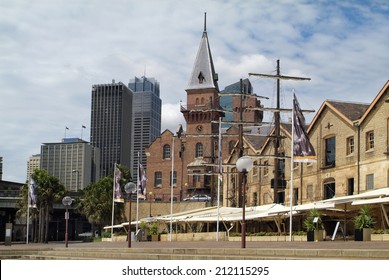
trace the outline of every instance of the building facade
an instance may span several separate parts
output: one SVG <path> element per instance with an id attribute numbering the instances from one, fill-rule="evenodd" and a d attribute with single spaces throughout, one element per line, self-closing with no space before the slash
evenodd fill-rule
<path id="1" fill-rule="evenodd" d="M 30 178 L 32 173 L 33 173 L 35 169 L 40 169 L 40 154 L 35 154 L 37 155 L 32 155 L 27 162 L 27 175 L 26 180 L 30 180 L 28 179 Z"/>
<path id="2" fill-rule="evenodd" d="M 186 129 L 184 133 L 181 125 L 177 124 L 177 131 L 172 132 L 167 129 L 145 149 L 147 157 L 147 190 L 152 192 L 157 200 L 170 200 L 173 185 L 173 200 L 181 200 L 196 194 L 206 194 L 211 196 L 212 202 L 216 201 L 218 185 L 219 162 L 220 154 L 222 158 L 228 156 L 236 146 L 238 138 L 238 127 L 230 121 L 238 121 L 242 114 L 247 119 L 260 121 L 262 114 L 257 112 L 240 110 L 240 106 L 247 107 L 253 107 L 260 106 L 259 101 L 251 95 L 252 89 L 248 79 L 243 84 L 243 91 L 248 94 L 244 100 L 232 94 L 240 91 L 240 81 L 226 88 L 223 92 L 219 92 L 218 76 L 215 70 L 207 33 L 204 29 L 186 91 L 186 104 L 181 104 L 181 110 L 186 122 Z M 224 120 L 231 123 L 219 132 L 219 120 Z M 220 105 L 223 98 L 226 109 Z M 223 140 L 219 147 L 219 134 Z M 225 111 L 232 113 L 226 118 Z"/>
<path id="3" fill-rule="evenodd" d="M 40 169 L 45 170 L 51 175 L 59 179 L 60 183 L 64 185 L 67 190 L 76 192 L 87 186 L 92 182 L 96 182 L 98 179 L 99 169 L 99 151 L 87 142 L 77 138 L 66 138 L 58 143 L 45 143 L 41 145 Z"/>
<path id="4" fill-rule="evenodd" d="M 358 194 L 372 190 L 389 187 L 389 152 L 388 148 L 389 138 L 389 82 L 387 82 L 371 103 L 367 104 L 327 100 L 321 106 L 307 130 L 312 144 L 317 154 L 317 163 L 293 163 L 293 204 L 302 204 L 339 197 Z M 261 148 L 253 148 L 253 142 L 245 135 L 244 140 L 245 154 L 251 155 L 257 166 L 248 175 L 248 185 L 247 202 L 249 206 L 269 204 L 273 202 L 273 191 L 271 183 L 271 179 L 274 172 L 272 155 L 274 154 L 274 149 L 271 139 L 267 139 Z M 281 133 L 282 139 L 280 149 L 285 157 L 282 161 L 280 172 L 288 183 L 286 187 L 279 190 L 283 194 L 281 203 L 288 205 L 290 200 L 290 192 L 291 164 L 290 160 L 291 148 L 291 124 L 281 124 Z M 237 175 L 232 174 L 225 174 L 224 192 L 226 193 L 235 188 L 234 184 Z M 239 156 L 233 155 L 229 161 L 232 165 Z M 230 168 L 231 173 L 236 169 Z"/>
<path id="5" fill-rule="evenodd" d="M 112 81 L 112 84 L 100 84 L 92 86 L 91 111 L 90 143 L 94 147 L 99 148 L 100 152 L 100 158 L 99 177 L 104 177 L 113 172 L 115 163 L 123 165 L 130 169 L 131 165 L 132 127 L 133 94 L 127 86 L 120 82 Z"/>
<path id="6" fill-rule="evenodd" d="M 137 178 L 138 156 L 143 167 L 147 168 L 146 156 L 143 149 L 150 144 L 153 140 L 161 134 L 161 110 L 160 87 L 159 82 L 154 78 L 143 77 L 139 78 L 136 77 L 130 81 L 128 87 L 133 92 L 132 123 L 132 137 L 131 162 L 133 178 Z"/>

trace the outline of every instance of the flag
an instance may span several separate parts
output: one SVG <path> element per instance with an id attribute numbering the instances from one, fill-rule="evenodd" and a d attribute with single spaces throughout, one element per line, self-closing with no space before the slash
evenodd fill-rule
<path id="1" fill-rule="evenodd" d="M 139 163 L 138 168 L 138 181 L 137 179 L 138 187 L 138 194 L 142 196 L 142 197 L 146 195 L 146 176 L 145 171 L 141 163 Z"/>
<path id="2" fill-rule="evenodd" d="M 293 124 L 294 122 L 293 129 L 293 150 L 294 162 L 316 162 L 316 154 L 314 149 L 311 143 L 310 143 L 308 135 L 304 127 L 305 125 L 305 119 L 300 108 L 299 104 L 295 95 L 294 94 L 293 103 Z"/>
<path id="3" fill-rule="evenodd" d="M 31 176 L 30 179 L 28 193 L 28 207 L 33 208 L 37 208 L 37 197 L 35 191 L 36 185 L 35 181 Z"/>
<path id="4" fill-rule="evenodd" d="M 115 163 L 114 176 L 114 202 L 124 203 L 124 199 L 122 196 L 121 188 L 120 183 L 120 179 L 121 181 L 122 174 L 119 168 L 118 169 L 116 164 Z"/>

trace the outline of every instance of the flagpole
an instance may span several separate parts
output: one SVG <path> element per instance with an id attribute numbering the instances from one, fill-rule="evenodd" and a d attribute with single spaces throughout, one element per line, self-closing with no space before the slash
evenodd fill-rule
<path id="1" fill-rule="evenodd" d="M 30 195 L 28 190 L 28 194 L 27 209 L 27 227 L 26 240 L 26 244 L 29 244 L 29 218 L 30 214 L 29 211 L 30 213 L 29 197 Z"/>
<path id="2" fill-rule="evenodd" d="M 138 160 L 137 181 L 137 192 L 136 190 L 137 195 L 137 199 L 136 216 L 136 235 L 138 232 L 139 214 L 139 193 L 140 185 L 141 181 L 139 180 L 140 178 L 140 171 L 141 173 L 140 166 L 140 156 L 139 151 L 137 155 Z"/>
<path id="3" fill-rule="evenodd" d="M 115 197 L 115 182 L 116 166 L 116 162 L 114 165 L 114 170 L 113 183 L 113 187 L 112 204 L 112 215 L 111 232 L 111 241 L 113 241 L 113 234 L 114 218 L 114 207 L 115 201 L 114 203 Z"/>
<path id="4" fill-rule="evenodd" d="M 218 180 L 217 199 L 217 230 L 216 241 L 219 241 L 219 232 L 220 212 L 220 189 L 222 177 L 222 153 L 221 134 L 221 117 L 219 117 L 219 131 L 218 148 L 219 146 L 218 155 Z"/>
<path id="5" fill-rule="evenodd" d="M 294 102 L 295 94 L 293 89 L 292 94 L 293 92 L 292 103 L 292 115 L 291 144 L 291 151 L 290 174 L 290 216 L 290 222 L 289 227 L 290 225 L 289 232 L 289 241 L 292 241 L 292 213 L 293 193 L 293 180 L 294 160 L 294 132 L 295 130 L 294 125 L 294 121 L 295 109 Z"/>
<path id="6" fill-rule="evenodd" d="M 173 192 L 174 168 L 174 144 L 175 136 L 173 133 L 172 146 L 172 156 L 171 154 L 172 159 L 171 176 L 171 194 L 170 198 L 171 202 L 170 212 L 170 242 L 172 242 L 172 224 L 173 206 Z"/>

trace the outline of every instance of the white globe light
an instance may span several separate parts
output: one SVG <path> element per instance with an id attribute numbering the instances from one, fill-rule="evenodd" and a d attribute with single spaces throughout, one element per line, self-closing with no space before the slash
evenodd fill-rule
<path id="1" fill-rule="evenodd" d="M 243 156 L 238 159 L 236 163 L 236 166 L 239 172 L 244 172 L 242 171 L 249 172 L 253 167 L 253 163 L 252 159 L 248 156 Z"/>

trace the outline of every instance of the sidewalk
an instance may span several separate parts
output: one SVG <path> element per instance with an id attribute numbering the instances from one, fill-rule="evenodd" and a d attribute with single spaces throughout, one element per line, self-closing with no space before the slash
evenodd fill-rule
<path id="1" fill-rule="evenodd" d="M 331 241 L 309 242 L 246 242 L 246 248 L 281 249 L 331 249 L 335 250 L 348 249 L 389 250 L 389 241 L 369 241 L 365 242 L 349 241 L 345 241 Z M 217 241 L 175 242 L 139 242 L 131 241 L 131 248 L 214 248 L 241 248 L 241 242 L 221 241 L 215 242 Z M 69 248 L 128 248 L 128 242 L 75 242 L 71 241 L 67 244 Z M 50 242 L 46 244 L 37 243 L 23 244 L 13 244 L 9 246 L 0 245 L 0 250 L 24 249 L 45 248 L 58 248 L 65 247 L 65 242 Z"/>

